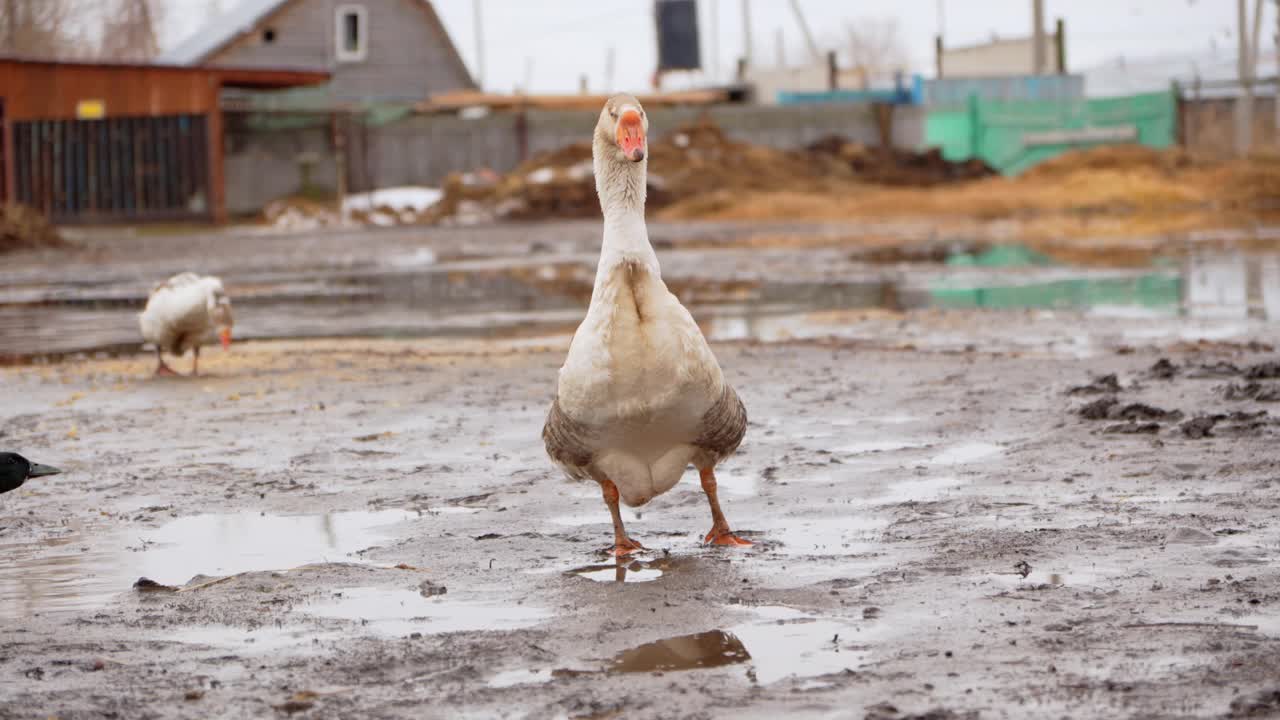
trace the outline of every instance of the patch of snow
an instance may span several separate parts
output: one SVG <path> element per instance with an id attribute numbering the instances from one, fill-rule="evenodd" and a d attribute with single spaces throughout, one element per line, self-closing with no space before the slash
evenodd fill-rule
<path id="1" fill-rule="evenodd" d="M 381 207 L 387 207 L 397 211 L 410 211 L 421 213 L 439 201 L 444 193 L 438 188 L 411 186 L 404 186 L 381 189 L 371 192 L 348 195 L 343 205 L 346 211 L 370 212 Z"/>
<path id="2" fill-rule="evenodd" d="M 554 169 L 549 167 L 544 167 L 529 173 L 526 178 L 529 183 L 536 184 L 545 184 L 551 182 L 554 178 Z"/>
<path id="3" fill-rule="evenodd" d="M 568 168 L 567 174 L 573 181 L 580 181 L 591 177 L 594 173 L 593 161 L 589 160 L 584 160 Z"/>

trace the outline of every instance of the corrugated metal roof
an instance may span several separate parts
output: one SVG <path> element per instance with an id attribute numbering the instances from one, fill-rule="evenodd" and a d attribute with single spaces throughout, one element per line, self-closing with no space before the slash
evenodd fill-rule
<path id="1" fill-rule="evenodd" d="M 157 61 L 163 64 L 186 65 L 199 64 L 211 53 L 238 36 L 253 30 L 259 21 L 290 0 L 241 0 L 236 6 L 213 21 L 199 28 L 176 47 L 161 54 Z"/>

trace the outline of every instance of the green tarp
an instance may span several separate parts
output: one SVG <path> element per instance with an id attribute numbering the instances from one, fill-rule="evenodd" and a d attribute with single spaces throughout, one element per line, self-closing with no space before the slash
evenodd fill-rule
<path id="1" fill-rule="evenodd" d="M 1175 142 L 1176 122 L 1176 101 L 1172 91 L 1115 98 L 1088 100 L 1020 102 L 985 101 L 971 95 L 966 107 L 933 110 L 926 117 L 925 140 L 926 146 L 939 147 L 948 160 L 957 161 L 978 157 L 1005 175 L 1016 175 L 1039 162 L 1073 149 L 1123 142 L 1132 142 L 1158 148 L 1171 146 Z"/>

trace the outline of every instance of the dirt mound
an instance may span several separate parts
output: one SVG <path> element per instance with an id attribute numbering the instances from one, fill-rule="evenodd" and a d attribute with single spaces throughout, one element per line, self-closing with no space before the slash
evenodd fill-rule
<path id="1" fill-rule="evenodd" d="M 68 244 L 55 227 L 39 212 L 26 206 L 13 204 L 0 207 L 0 253 L 24 249 L 33 249 L 55 247 L 63 247 Z"/>
<path id="2" fill-rule="evenodd" d="M 952 164 L 936 152 L 920 153 L 871 150 L 837 137 L 827 138 L 806 150 L 788 151 L 736 141 L 714 123 L 703 119 L 676 129 L 652 142 L 647 206 L 656 210 L 676 201 L 693 202 L 710 194 L 769 192 L 783 188 L 798 192 L 827 192 L 858 182 L 921 186 L 988 175 L 991 171 L 983 163 Z M 463 225 L 495 219 L 532 219 L 556 217 L 592 217 L 600 213 L 595 193 L 590 143 L 580 142 L 530 159 L 505 176 L 480 177 L 476 172 L 453 175 L 445 184 L 443 200 L 428 213 L 428 221 Z"/>
<path id="3" fill-rule="evenodd" d="M 952 182 L 976 179 L 996 175 L 996 171 L 979 159 L 956 162 L 947 161 L 937 147 L 918 152 L 897 148 L 869 147 L 838 136 L 827 136 L 811 144 L 806 148 L 809 153 L 820 158 L 830 158 L 847 165 L 856 179 L 864 183 L 890 186 L 929 187 Z"/>

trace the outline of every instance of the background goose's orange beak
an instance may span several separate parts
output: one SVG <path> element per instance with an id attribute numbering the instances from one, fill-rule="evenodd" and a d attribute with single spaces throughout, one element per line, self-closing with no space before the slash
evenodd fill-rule
<path id="1" fill-rule="evenodd" d="M 225 327 L 220 329 L 219 336 L 220 342 L 224 350 L 228 349 L 231 343 L 232 336 L 231 335 L 231 329 Z"/>
<path id="2" fill-rule="evenodd" d="M 638 162 L 644 159 L 646 151 L 646 138 L 642 119 L 638 111 L 633 109 L 629 109 L 623 112 L 617 123 L 617 142 L 625 157 L 634 162 Z"/>

